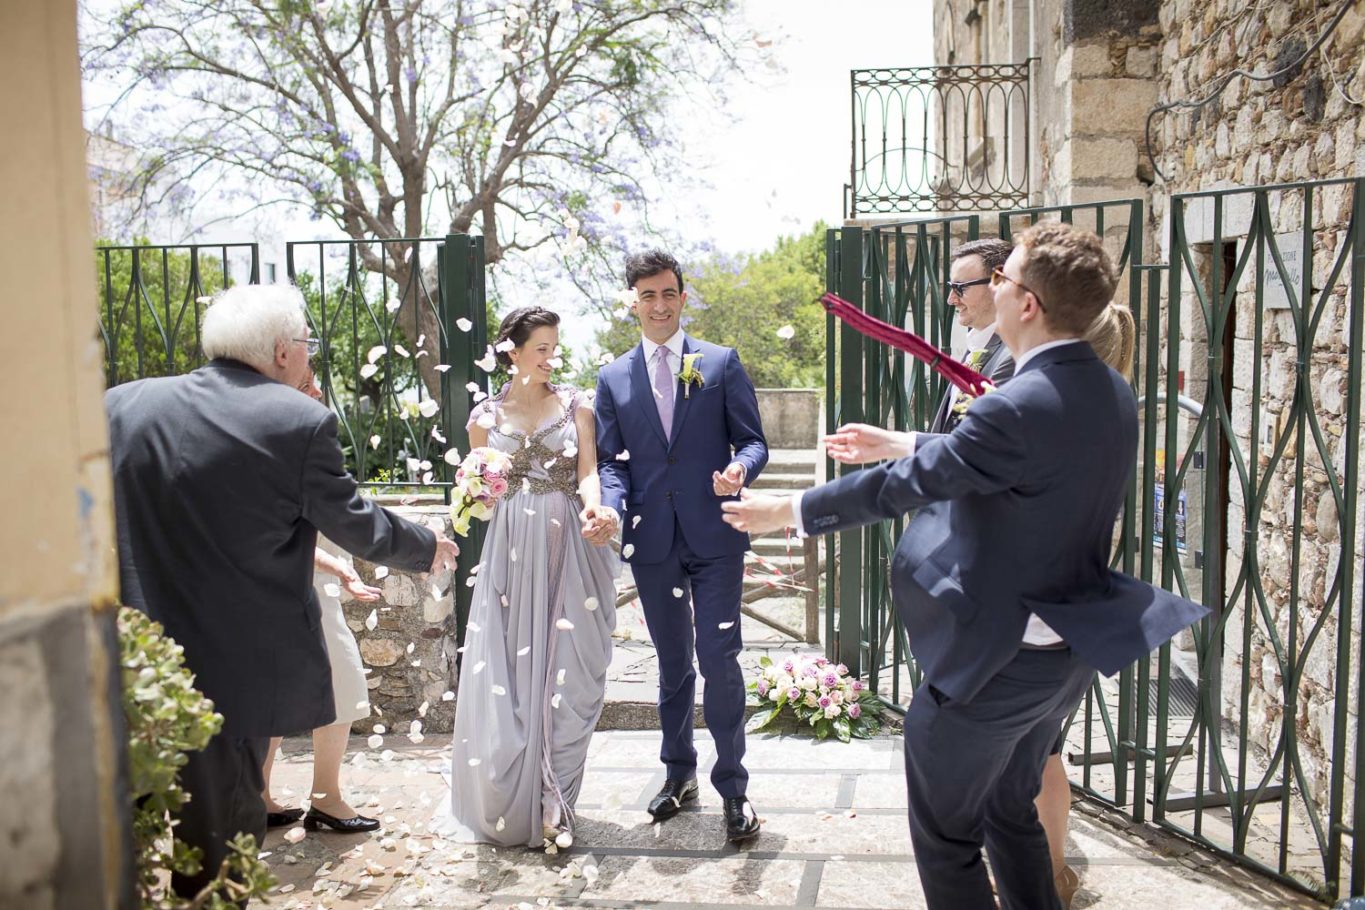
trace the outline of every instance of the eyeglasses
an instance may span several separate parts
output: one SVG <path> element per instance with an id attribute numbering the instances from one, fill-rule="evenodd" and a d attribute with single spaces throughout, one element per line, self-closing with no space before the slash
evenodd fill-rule
<path id="1" fill-rule="evenodd" d="M 321 343 L 319 339 L 315 338 L 293 338 L 294 341 L 305 344 L 307 349 L 307 353 L 310 358 L 318 354 L 321 347 Z"/>
<path id="2" fill-rule="evenodd" d="M 960 297 L 964 296 L 966 289 L 976 286 L 983 285 L 993 281 L 989 276 L 983 278 L 962 282 L 957 282 L 949 280 L 945 282 L 945 288 L 948 295 L 955 293 Z"/>
<path id="3" fill-rule="evenodd" d="M 1046 308 L 1040 296 L 1034 291 L 1019 281 L 1005 274 L 1002 267 L 998 267 L 992 270 L 990 281 L 993 287 L 1005 282 L 1012 283 L 1027 293 L 1032 294 L 1037 302 L 1040 309 L 1046 312 Z"/>

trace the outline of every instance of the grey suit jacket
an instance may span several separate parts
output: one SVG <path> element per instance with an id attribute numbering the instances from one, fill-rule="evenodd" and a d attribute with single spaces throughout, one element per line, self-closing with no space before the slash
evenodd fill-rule
<path id="1" fill-rule="evenodd" d="M 1079 341 L 1040 352 L 1010 381 L 977 401 L 951 435 L 919 434 L 913 456 L 855 472 L 803 494 L 802 524 L 809 533 L 830 533 L 919 510 L 905 530 L 891 562 L 893 599 L 916 660 L 929 682 L 953 699 L 967 702 L 1018 653 L 1029 613 L 1038 614 L 1085 662 L 1110 675 L 1154 649 L 1208 612 L 1204 607 L 1108 568 L 1114 523 L 1135 464 L 1138 434 L 1135 398 L 1126 381 L 1097 358 L 1089 344 Z"/>
<path id="2" fill-rule="evenodd" d="M 312 585 L 314 547 L 318 531 L 351 553 L 404 570 L 426 571 L 435 555 L 434 533 L 361 499 L 354 479 L 344 470 L 334 414 L 318 402 L 235 361 L 219 359 L 183 376 L 143 380 L 114 387 L 106 392 L 123 602 L 155 618 L 183 648 L 186 664 L 225 719 L 223 732 L 237 737 L 283 735 L 327 725 L 335 718 L 329 663 L 320 628 L 320 610 Z"/>
<path id="3" fill-rule="evenodd" d="M 1015 366 L 1014 359 L 998 334 L 993 334 L 986 344 L 987 355 L 986 360 L 978 371 L 987 377 L 997 387 L 1012 378 Z M 961 416 L 951 412 L 952 388 L 951 385 L 944 393 L 929 429 L 933 433 L 949 433 L 961 420 Z"/>

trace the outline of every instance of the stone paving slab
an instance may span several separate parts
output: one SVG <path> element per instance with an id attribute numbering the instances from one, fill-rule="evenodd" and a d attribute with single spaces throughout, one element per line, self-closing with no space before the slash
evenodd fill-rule
<path id="1" fill-rule="evenodd" d="M 580 823 L 576 845 L 552 856 L 541 850 L 454 844 L 427 832 L 427 823 L 446 790 L 449 737 L 431 736 L 418 746 L 390 736 L 387 762 L 357 737 L 351 743 L 360 764 L 348 764 L 343 777 L 351 803 L 384 821 L 386 830 L 374 835 L 307 833 L 295 844 L 280 829 L 267 836 L 267 859 L 282 882 L 270 906 L 296 910 L 323 908 L 511 908 L 531 910 L 554 907 L 679 910 L 683 908 L 822 907 L 874 910 L 923 907 L 904 811 L 904 786 L 899 776 L 900 740 L 893 736 L 846 744 L 785 736 L 750 737 L 751 795 L 765 824 L 759 841 L 743 849 L 725 843 L 719 800 L 704 782 L 703 798 L 674 819 L 656 826 L 642 808 L 662 779 L 656 731 L 610 731 L 596 734 L 578 810 Z M 1068 861 L 1083 875 L 1075 909 L 1161 906 L 1163 910 L 1316 907 L 1320 904 L 1150 829 L 1133 829 L 1081 803 L 1074 814 Z M 310 774 L 307 739 L 292 739 L 275 771 L 278 786 L 303 796 Z M 704 731 L 699 731 L 697 747 L 704 760 L 714 753 Z"/>

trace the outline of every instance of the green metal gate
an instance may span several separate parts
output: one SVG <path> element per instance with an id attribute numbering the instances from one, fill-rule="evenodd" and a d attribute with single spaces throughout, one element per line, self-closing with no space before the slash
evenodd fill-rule
<path id="1" fill-rule="evenodd" d="M 1071 221 L 1100 233 L 1123 272 L 1120 289 L 1139 325 L 1134 383 L 1142 422 L 1138 468 L 1115 530 L 1115 566 L 1211 606 L 1213 616 L 1112 679 L 1098 679 L 1070 724 L 1066 754 L 1077 789 L 1141 822 L 1152 822 L 1325 899 L 1365 891 L 1365 853 L 1353 851 L 1353 833 L 1365 824 L 1358 703 L 1365 667 L 1360 658 L 1360 464 L 1365 268 L 1365 180 L 1341 180 L 1177 195 L 1166 201 L 1162 231 L 1152 240 L 1142 202 L 1130 200 L 833 230 L 827 238 L 829 288 L 884 320 L 908 326 L 946 349 L 952 320 L 942 288 L 952 246 L 985 233 L 1008 237 L 1041 218 Z M 828 649 L 901 711 L 919 677 L 902 634 L 891 620 L 889 560 L 904 521 L 839 534 L 826 592 Z M 943 389 L 923 369 L 832 323 L 828 327 L 828 429 L 854 419 L 908 430 L 924 427 Z M 1145 263 L 1159 244 L 1168 263 Z M 827 478 L 854 469 L 827 463 Z"/>

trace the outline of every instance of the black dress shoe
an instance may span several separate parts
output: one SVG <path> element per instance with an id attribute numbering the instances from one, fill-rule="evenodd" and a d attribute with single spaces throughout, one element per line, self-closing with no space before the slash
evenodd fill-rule
<path id="1" fill-rule="evenodd" d="M 280 811 L 267 813 L 267 827 L 272 828 L 285 827 L 293 824 L 303 817 L 304 811 L 300 808 L 289 808 Z"/>
<path id="2" fill-rule="evenodd" d="M 650 802 L 647 811 L 658 822 L 674 817 L 680 811 L 683 803 L 696 800 L 699 795 L 698 781 L 693 778 L 687 780 L 667 779 L 658 793 Z"/>
<path id="3" fill-rule="evenodd" d="M 342 819 L 337 818 L 314 808 L 310 808 L 303 820 L 304 827 L 308 830 L 315 831 L 321 826 L 325 826 L 342 833 L 359 833 L 377 830 L 381 827 L 381 823 L 376 819 L 363 816 L 358 814 L 350 818 Z"/>
<path id="4" fill-rule="evenodd" d="M 724 799 L 724 813 L 726 821 L 726 839 L 733 843 L 740 843 L 757 837 L 760 829 L 760 823 L 752 804 L 744 797 L 733 797 Z"/>

